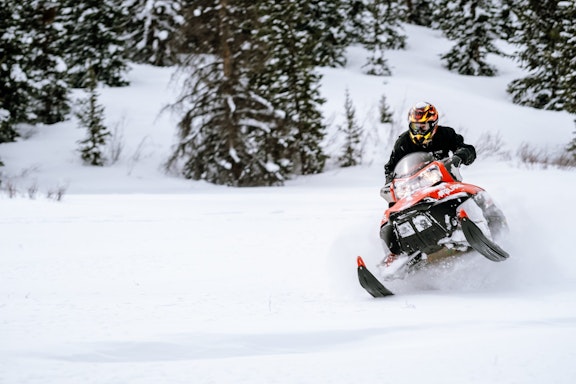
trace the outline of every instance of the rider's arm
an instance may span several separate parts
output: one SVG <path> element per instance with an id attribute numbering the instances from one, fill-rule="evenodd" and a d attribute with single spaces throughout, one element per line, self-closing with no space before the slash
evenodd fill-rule
<path id="1" fill-rule="evenodd" d="M 407 154 L 411 152 L 407 149 L 406 140 L 407 133 L 400 135 L 394 145 L 394 147 L 391 153 L 389 161 L 385 165 L 386 183 L 391 182 L 393 177 L 394 169 L 399 161 Z"/>
<path id="2" fill-rule="evenodd" d="M 456 155 L 462 159 L 463 164 L 470 165 L 476 158 L 476 151 L 474 146 L 469 144 L 464 143 L 464 139 L 463 136 L 457 133 L 451 128 L 450 129 L 449 139 L 450 143 L 450 149 L 453 153 L 453 155 Z"/>

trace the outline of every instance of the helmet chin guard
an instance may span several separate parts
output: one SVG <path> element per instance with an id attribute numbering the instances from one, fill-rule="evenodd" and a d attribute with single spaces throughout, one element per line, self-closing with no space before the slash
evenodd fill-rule
<path id="1" fill-rule="evenodd" d="M 427 133 L 425 134 L 414 134 L 410 129 L 409 134 L 409 135 L 413 143 L 420 146 L 425 147 L 429 144 L 430 144 L 435 133 L 437 129 L 437 127 L 435 127 Z"/>

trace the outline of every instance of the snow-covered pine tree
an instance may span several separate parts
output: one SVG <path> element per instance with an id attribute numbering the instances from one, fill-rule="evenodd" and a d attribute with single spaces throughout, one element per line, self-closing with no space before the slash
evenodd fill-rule
<path id="1" fill-rule="evenodd" d="M 348 16 L 346 6 L 347 0 L 306 0 L 308 1 L 295 0 L 295 3 L 299 6 L 302 17 L 295 26 L 298 30 L 305 31 L 314 38 L 314 44 L 310 44 L 310 56 L 314 57 L 316 66 L 323 66 L 336 67 L 345 65 L 346 59 L 344 54 L 346 49 L 350 42 L 350 38 L 346 26 Z M 271 0 L 272 3 L 278 3 L 277 1 Z M 285 3 L 280 5 L 286 6 L 289 4 Z"/>
<path id="2" fill-rule="evenodd" d="M 356 117 L 356 112 L 348 89 L 346 89 L 345 96 L 344 112 L 345 116 L 345 124 L 339 126 L 338 130 L 342 135 L 344 139 L 344 143 L 342 147 L 342 152 L 338 159 L 338 162 L 341 167 L 346 167 L 359 165 L 362 161 L 362 149 L 361 142 L 363 134 L 363 129 L 358 123 Z"/>
<path id="3" fill-rule="evenodd" d="M 557 110 L 565 110 L 572 113 L 576 113 L 576 27 L 574 21 L 576 17 L 576 5 L 575 1 L 545 0 L 540 1 L 528 0 L 517 1 L 514 11 L 521 24 L 521 28 L 511 41 L 518 46 L 517 57 L 523 68 L 529 72 L 528 76 L 511 82 L 508 87 L 508 91 L 511 95 L 514 103 L 542 109 Z"/>
<path id="4" fill-rule="evenodd" d="M 274 105 L 285 113 L 284 126 L 280 142 L 284 146 L 285 158 L 289 159 L 294 174 L 311 174 L 321 172 L 324 167 L 326 158 L 322 146 L 326 131 L 320 110 L 324 100 L 320 94 L 320 84 L 321 76 L 315 68 L 322 61 L 317 55 L 318 33 L 320 29 L 312 28 L 308 24 L 311 3 L 305 0 L 298 0 L 282 3 L 271 0 L 263 0 L 259 9 L 263 20 L 258 39 L 268 42 L 269 49 L 265 64 L 255 79 L 256 86 L 266 98 L 273 101 Z"/>
<path id="5" fill-rule="evenodd" d="M 76 88 L 82 88 L 87 87 L 90 80 L 88 76 L 89 69 L 94 70 L 97 80 L 109 86 L 123 86 L 128 85 L 126 74 L 128 70 L 126 43 L 124 39 L 124 32 L 127 27 L 128 15 L 124 0 L 62 0 L 61 12 L 66 33 L 66 39 L 62 40 L 66 63 L 68 67 L 69 82 Z"/>
<path id="6" fill-rule="evenodd" d="M 394 122 L 393 121 L 392 113 L 387 102 L 387 99 L 385 95 L 382 95 L 379 101 L 378 110 L 379 108 L 379 122 L 383 124 L 390 123 Z"/>
<path id="7" fill-rule="evenodd" d="M 183 6 L 182 13 L 184 17 L 182 26 L 177 30 L 174 38 L 174 42 L 177 51 L 183 55 L 190 54 L 209 54 L 218 50 L 219 36 L 215 31 L 219 29 L 219 20 L 213 16 L 213 12 L 207 11 L 213 3 L 213 0 L 196 0 L 192 2 L 186 2 Z M 193 20 L 194 26 L 190 25 Z"/>
<path id="8" fill-rule="evenodd" d="M 576 1 L 564 1 L 561 6 L 562 24 L 562 30 L 561 34 L 562 38 L 562 51 L 564 58 L 562 64 L 566 66 L 562 72 L 564 76 L 561 77 L 560 88 L 559 93 L 561 101 L 559 107 L 572 114 L 576 114 L 576 21 Z"/>
<path id="9" fill-rule="evenodd" d="M 367 49 L 370 53 L 366 63 L 363 67 L 366 74 L 381 76 L 387 76 L 391 75 L 391 70 L 385 57 L 385 51 L 391 49 L 404 49 L 406 44 L 406 36 L 403 32 L 401 21 L 406 15 L 405 0 L 364 0 L 356 5 L 358 11 L 355 16 L 353 21 L 355 29 L 354 34 L 355 40 Z"/>
<path id="10" fill-rule="evenodd" d="M 0 0 L 0 81 L 1 85 L 0 90 L 0 143 L 14 141 L 18 134 L 15 127 L 16 123 L 27 120 L 27 113 L 30 97 L 30 88 L 23 69 L 28 66 L 28 59 L 27 52 L 30 48 L 28 36 L 21 28 L 22 15 L 24 4 L 10 0 Z"/>
<path id="11" fill-rule="evenodd" d="M 574 161 L 576 161 L 576 129 L 575 129 L 574 133 L 573 131 L 574 137 L 570 143 L 569 144 L 567 150 L 570 153 L 572 153 Z M 576 127 L 576 118 L 574 121 L 575 127 Z"/>
<path id="12" fill-rule="evenodd" d="M 436 6 L 436 0 L 433 1 L 429 0 L 405 0 L 406 14 L 404 18 L 405 21 L 411 24 L 423 26 L 428 27 L 434 27 L 434 10 Z"/>
<path id="13" fill-rule="evenodd" d="M 133 62 L 149 64 L 157 66 L 170 66 L 177 63 L 177 53 L 175 49 L 174 37 L 184 21 L 183 14 L 183 0 L 126 0 L 125 6 L 131 18 L 129 24 L 129 31 L 127 39 L 132 42 L 127 48 L 127 55 Z"/>
<path id="14" fill-rule="evenodd" d="M 496 17 L 496 21 L 499 27 L 499 33 L 502 40 L 508 41 L 511 39 L 521 26 L 520 25 L 513 11 L 515 7 L 516 0 L 500 0 L 500 4 L 499 4 Z"/>
<path id="15" fill-rule="evenodd" d="M 104 107 L 98 103 L 97 81 L 95 72 L 89 68 L 88 73 L 87 91 L 88 97 L 80 102 L 80 109 L 75 113 L 79 121 L 80 128 L 86 129 L 87 137 L 79 142 L 79 151 L 84 164 L 94 166 L 101 166 L 105 165 L 106 159 L 103 153 L 104 148 L 111 133 L 104 124 Z"/>
<path id="16" fill-rule="evenodd" d="M 440 57 L 447 68 L 462 75 L 479 76 L 494 76 L 497 72 L 496 68 L 485 60 L 488 54 L 502 54 L 493 42 L 499 38 L 501 29 L 495 16 L 498 9 L 494 0 L 441 0 L 437 8 L 438 12 L 437 20 L 446 37 L 454 43 L 449 52 Z"/>
<path id="17" fill-rule="evenodd" d="M 252 81 L 256 74 L 262 72 L 269 49 L 265 41 L 254 37 L 259 29 L 258 1 L 246 0 L 201 0 L 187 10 L 183 35 L 194 38 L 196 51 L 181 68 L 185 77 L 182 94 L 173 107 L 183 111 L 183 116 L 179 123 L 179 140 L 167 166 L 178 168 L 186 178 L 205 180 L 211 183 L 236 186 L 279 185 L 285 180 L 290 163 L 284 152 L 277 150 L 284 147 L 278 141 L 284 138 L 278 134 L 282 129 L 284 115 L 259 93 Z M 198 22 L 209 19 L 210 23 Z"/>
<path id="18" fill-rule="evenodd" d="M 60 24 L 55 21 L 57 13 L 56 3 L 48 0 L 25 0 L 17 2 L 0 0 L 0 81 L 2 85 L 0 89 L 0 142 L 13 141 L 17 136 L 16 123 L 43 123 L 50 124 L 64 120 L 69 111 L 68 86 L 63 79 L 66 70 L 57 48 L 58 41 L 61 36 Z"/>
<path id="19" fill-rule="evenodd" d="M 34 91 L 31 109 L 35 116 L 33 120 L 28 122 L 37 123 L 52 124 L 64 121 L 70 111 L 69 86 L 66 80 L 67 68 L 65 64 L 61 50 L 60 42 L 64 37 L 65 30 L 59 19 L 59 3 L 54 0 L 31 0 L 31 7 L 26 16 L 27 24 L 33 31 L 32 35 L 31 48 L 28 53 L 31 65 L 26 71 L 27 77 L 31 80 Z"/>

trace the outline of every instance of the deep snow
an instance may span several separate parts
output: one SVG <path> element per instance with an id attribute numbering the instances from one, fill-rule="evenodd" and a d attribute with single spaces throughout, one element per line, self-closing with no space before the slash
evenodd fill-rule
<path id="1" fill-rule="evenodd" d="M 371 135 L 366 148 L 366 165 L 347 169 L 330 168 L 323 174 L 290 180 L 285 187 L 234 189 L 164 175 L 162 167 L 175 137 L 175 116 L 157 113 L 177 95 L 170 89 L 172 70 L 134 65 L 129 88 L 100 89 L 110 125 L 117 125 L 124 139 L 121 160 L 113 166 L 96 169 L 82 166 L 75 147 L 84 133 L 71 122 L 27 130 L 28 139 L 0 146 L 4 176 L 23 193 L 37 185 L 36 198 L 0 196 L 0 384 L 167 383 L 572 383 L 576 377 L 576 261 L 573 257 L 574 171 L 520 165 L 514 153 L 523 142 L 552 152 L 570 141 L 574 120 L 567 114 L 513 106 L 505 92 L 506 83 L 523 74 L 512 61 L 492 57 L 501 72 L 496 78 L 468 78 L 449 73 L 441 67 L 438 55 L 450 46 L 437 32 L 407 25 L 409 50 L 388 53 L 394 77 L 376 78 L 360 74 L 363 50 L 352 48 L 346 69 L 324 69 L 325 117 L 334 126 L 341 122 L 345 88 L 349 88 L 359 118 Z M 440 108 L 442 122 L 461 131 L 469 142 L 479 146 L 485 131 L 502 136 L 504 154 L 482 157 L 462 171 L 465 181 L 484 187 L 506 214 L 512 231 L 502 243 L 512 257 L 503 263 L 493 263 L 476 254 L 468 256 L 455 266 L 389 285 L 399 295 L 381 300 L 374 300 L 357 285 L 355 257 L 362 254 L 371 270 L 382 257 L 377 228 L 386 202 L 378 196 L 390 143 L 384 127 L 374 123 L 380 95 L 385 94 L 401 125 L 410 105 L 424 98 Z M 64 200 L 58 202 L 45 198 L 47 191 L 65 187 Z M 329 143 L 333 152 L 338 142 Z"/>

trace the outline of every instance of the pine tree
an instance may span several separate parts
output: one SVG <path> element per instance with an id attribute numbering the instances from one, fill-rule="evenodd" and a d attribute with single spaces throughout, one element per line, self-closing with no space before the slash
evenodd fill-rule
<path id="1" fill-rule="evenodd" d="M 64 36 L 64 31 L 59 21 L 59 15 L 58 2 L 51 0 L 31 0 L 32 7 L 26 16 L 27 24 L 33 31 L 30 51 L 28 53 L 31 64 L 27 69 L 27 77 L 31 80 L 33 91 L 31 109 L 36 117 L 28 122 L 36 123 L 53 124 L 65 120 L 70 110 L 69 91 L 69 86 L 66 81 L 66 73 L 67 69 L 60 50 L 60 42 Z"/>
<path id="2" fill-rule="evenodd" d="M 109 86 L 122 86 L 129 85 L 125 75 L 128 70 L 126 47 L 126 41 L 123 40 L 128 21 L 124 0 L 61 0 L 63 24 L 66 29 L 66 39 L 62 40 L 68 71 L 69 81 L 75 89 L 87 87 L 90 82 L 88 75 L 90 70 L 94 70 L 97 80 Z"/>
<path id="3" fill-rule="evenodd" d="M 103 153 L 103 149 L 107 142 L 110 133 L 108 129 L 104 124 L 104 109 L 98 102 L 97 82 L 95 72 L 90 69 L 88 75 L 89 80 L 87 86 L 88 98 L 81 101 L 79 110 L 76 114 L 80 127 L 87 130 L 87 137 L 79 142 L 80 146 L 79 151 L 84 164 L 94 166 L 102 166 L 106 164 L 106 159 Z"/>
<path id="4" fill-rule="evenodd" d="M 301 20 L 293 20 L 297 23 L 293 26 L 298 30 L 304 32 L 312 38 L 309 40 L 310 49 L 309 55 L 314 58 L 316 66 L 323 66 L 336 67 L 343 66 L 346 61 L 344 53 L 350 42 L 350 38 L 346 24 L 348 17 L 346 6 L 348 0 L 293 0 L 290 5 L 286 3 L 280 5 L 290 10 L 295 5 L 299 8 L 298 12 L 301 16 Z M 279 3 L 272 0 L 271 3 Z M 275 8 L 278 4 L 273 5 Z"/>
<path id="5" fill-rule="evenodd" d="M 519 32 L 520 25 L 518 22 L 513 10 L 518 0 L 501 0 L 497 10 L 496 21 L 498 25 L 499 29 L 500 38 L 508 42 L 515 34 Z"/>
<path id="6" fill-rule="evenodd" d="M 564 110 L 576 114 L 576 27 L 573 22 L 576 18 L 576 4 L 572 1 L 548 0 L 544 1 L 524 0 L 518 3 L 514 11 L 521 24 L 521 29 L 512 40 L 518 47 L 517 56 L 523 68 L 530 73 L 527 77 L 512 81 L 508 87 L 508 91 L 511 95 L 514 103 L 542 109 L 557 110 Z"/>
<path id="7" fill-rule="evenodd" d="M 40 123 L 51 124 L 64 120 L 69 111 L 68 86 L 64 80 L 66 68 L 58 51 L 58 41 L 62 35 L 59 23 L 55 22 L 57 15 L 57 4 L 49 0 L 30 0 L 15 2 L 0 0 L 0 81 L 3 85 L 0 89 L 0 142 L 13 141 L 17 136 L 16 125 L 20 123 Z"/>
<path id="8" fill-rule="evenodd" d="M 386 96 L 382 95 L 379 101 L 379 119 L 380 123 L 384 124 L 393 122 L 392 112 L 391 112 L 387 102 Z"/>
<path id="9" fill-rule="evenodd" d="M 339 132 L 344 136 L 344 144 L 342 149 L 342 153 L 338 159 L 338 162 L 341 167 L 346 167 L 359 165 L 362 161 L 362 153 L 361 142 L 363 131 L 362 127 L 357 124 L 356 117 L 356 112 L 348 90 L 346 88 L 345 99 L 345 124 L 338 127 Z"/>
<path id="10" fill-rule="evenodd" d="M 184 55 L 189 54 L 211 54 L 219 50 L 219 34 L 215 32 L 219 29 L 220 24 L 218 18 L 214 16 L 214 12 L 210 11 L 210 6 L 214 3 L 213 0 L 196 0 L 192 2 L 185 2 L 182 9 L 183 18 L 181 27 L 175 31 L 174 43 L 176 51 Z"/>
<path id="11" fill-rule="evenodd" d="M 559 108 L 572 114 L 576 114 L 576 23 L 573 21 L 576 20 L 576 3 L 566 1 L 562 3 L 561 14 L 563 15 L 562 22 L 561 42 L 562 47 L 561 50 L 564 57 L 562 63 L 565 67 L 561 74 L 565 75 L 561 77 L 559 95 Z"/>
<path id="12" fill-rule="evenodd" d="M 385 57 L 386 50 L 393 49 L 404 49 L 406 44 L 406 37 L 403 32 L 400 22 L 405 16 L 406 10 L 404 7 L 404 1 L 378 0 L 362 0 L 364 1 L 355 3 L 356 14 L 352 21 L 355 29 L 353 35 L 355 40 L 367 49 L 370 53 L 366 63 L 363 67 L 366 74 L 381 76 L 387 76 L 391 75 L 391 70 Z"/>
<path id="13" fill-rule="evenodd" d="M 130 30 L 127 39 L 134 43 L 127 47 L 127 55 L 133 62 L 151 64 L 157 66 L 170 66 L 177 63 L 177 54 L 174 40 L 178 30 L 183 22 L 183 0 L 127 0 L 125 4 L 129 15 L 132 15 L 130 22 Z"/>
<path id="14" fill-rule="evenodd" d="M 435 27 L 434 10 L 436 6 L 435 1 L 425 0 L 405 0 L 406 14 L 404 20 L 411 24 L 423 26 L 428 27 Z"/>
<path id="15" fill-rule="evenodd" d="M 0 81 L 1 85 L 0 90 L 0 143 L 14 141 L 18 136 L 16 124 L 33 118 L 29 109 L 31 101 L 32 87 L 28 80 L 25 70 L 30 66 L 30 60 L 27 53 L 31 50 L 31 32 L 23 27 L 26 23 L 25 14 L 30 5 L 25 2 L 16 2 L 9 0 L 0 0 Z"/>
<path id="16" fill-rule="evenodd" d="M 320 85 L 321 75 L 314 69 L 320 62 L 317 55 L 318 38 L 303 20 L 308 21 L 310 3 L 305 0 L 298 0 L 281 4 L 272 0 L 264 0 L 260 8 L 261 14 L 266 15 L 258 40 L 267 41 L 270 48 L 269 55 L 265 64 L 255 80 L 257 87 L 267 99 L 273 100 L 274 105 L 285 113 L 284 126 L 280 140 L 286 151 L 285 157 L 290 159 L 293 174 L 311 174 L 321 172 L 325 164 L 326 156 L 321 145 L 326 133 L 320 109 L 325 100 L 320 96 Z"/>
<path id="17" fill-rule="evenodd" d="M 187 72 L 182 95 L 174 106 L 185 111 L 179 125 L 179 141 L 173 154 L 168 163 L 168 167 L 181 166 L 181 171 L 185 177 L 197 180 L 205 180 L 213 183 L 234 186 L 280 185 L 285 179 L 289 161 L 278 148 L 282 147 L 277 132 L 281 131 L 284 117 L 266 98 L 259 94 L 252 81 L 256 73 L 262 71 L 268 48 L 264 41 L 257 40 L 254 35 L 259 28 L 258 3 L 250 0 L 238 0 L 233 3 L 226 0 L 203 0 L 195 3 L 195 7 L 188 9 L 184 35 L 196 36 L 197 52 L 204 53 L 192 55 L 182 68 Z M 197 21 L 211 19 L 211 24 L 204 24 Z M 200 36 L 212 36 L 207 41 Z"/>
<path id="18" fill-rule="evenodd" d="M 455 43 L 450 51 L 441 57 L 447 68 L 462 75 L 479 76 L 494 76 L 497 72 L 496 68 L 485 60 L 488 54 L 501 54 L 500 50 L 495 46 L 494 41 L 500 37 L 501 29 L 495 16 L 497 8 L 492 0 L 461 0 L 457 1 L 443 0 L 437 9 L 441 10 L 440 26 L 447 38 Z"/>
<path id="19" fill-rule="evenodd" d="M 567 150 L 570 154 L 571 152 L 575 161 L 576 161 L 576 130 L 572 133 L 574 134 L 574 138 L 572 140 L 569 144 Z M 574 121 L 576 127 L 576 118 Z"/>
<path id="20" fill-rule="evenodd" d="M 278 185 L 294 174 L 318 173 L 323 169 L 326 157 L 321 146 L 325 131 L 319 106 L 324 102 L 319 93 L 320 76 L 314 68 L 323 60 L 317 50 L 320 30 L 308 21 L 311 10 L 309 2 L 303 0 L 282 4 L 272 0 L 239 0 L 233 3 L 226 0 L 200 0 L 187 10 L 186 24 L 181 33 L 190 41 L 193 54 L 185 66 L 188 72 L 182 96 L 175 105 L 185 112 L 179 124 L 179 142 L 167 166 L 181 167 L 184 177 L 207 180 L 214 183 L 238 186 L 265 185 Z"/>

